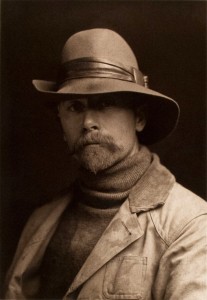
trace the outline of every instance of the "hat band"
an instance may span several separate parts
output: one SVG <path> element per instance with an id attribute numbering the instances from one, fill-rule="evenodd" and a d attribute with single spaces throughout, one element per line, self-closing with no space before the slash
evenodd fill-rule
<path id="1" fill-rule="evenodd" d="M 66 62 L 62 65 L 59 74 L 58 81 L 59 85 L 63 84 L 64 82 L 72 79 L 83 78 L 109 78 L 127 81 L 137 83 L 141 85 L 144 85 L 143 75 L 140 71 L 135 68 L 131 67 L 127 67 L 119 63 L 112 62 L 106 59 L 102 59 L 95 57 L 85 57 Z"/>

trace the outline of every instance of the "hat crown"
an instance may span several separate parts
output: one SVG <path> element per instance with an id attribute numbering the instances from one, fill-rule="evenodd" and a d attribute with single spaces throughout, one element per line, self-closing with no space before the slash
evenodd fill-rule
<path id="1" fill-rule="evenodd" d="M 92 29 L 79 32 L 71 36 L 66 42 L 63 49 L 62 54 L 62 63 L 81 58 L 86 57 L 94 57 L 107 59 L 111 61 L 118 62 L 122 63 L 123 65 L 132 67 L 138 69 L 138 64 L 135 56 L 131 48 L 121 36 L 112 30 L 106 29 L 96 28 L 98 29 Z"/>

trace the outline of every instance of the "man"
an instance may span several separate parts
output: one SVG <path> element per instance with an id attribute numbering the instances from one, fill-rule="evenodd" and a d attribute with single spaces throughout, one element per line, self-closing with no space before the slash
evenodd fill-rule
<path id="1" fill-rule="evenodd" d="M 207 205 L 203 200 L 177 183 L 174 177 L 159 161 L 157 155 L 151 153 L 145 145 L 151 144 L 165 138 L 176 127 L 179 111 L 177 103 L 173 100 L 148 88 L 147 79 L 139 70 L 135 56 L 127 43 L 116 33 L 107 29 L 93 29 L 76 33 L 67 41 L 63 49 L 61 69 L 56 83 L 36 80 L 33 83 L 46 101 L 57 103 L 58 113 L 70 154 L 76 158 L 80 165 L 78 178 L 70 189 L 69 193 L 36 210 L 28 222 L 21 237 L 17 251 L 7 277 L 6 299 L 116 299 L 191 300 L 207 298 L 206 234 L 207 216 Z"/>

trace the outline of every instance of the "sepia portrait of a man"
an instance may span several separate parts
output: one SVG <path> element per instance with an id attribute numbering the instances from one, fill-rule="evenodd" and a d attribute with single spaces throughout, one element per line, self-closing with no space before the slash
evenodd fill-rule
<path id="1" fill-rule="evenodd" d="M 2 8 L 2 41 L 3 107 L 2 121 L 4 125 L 2 155 L 2 226 L 2 299 L 37 299 L 92 300 L 124 299 L 155 300 L 207 300 L 207 205 L 205 201 L 205 116 L 205 74 L 206 2 L 126 1 L 2 1 Z"/>

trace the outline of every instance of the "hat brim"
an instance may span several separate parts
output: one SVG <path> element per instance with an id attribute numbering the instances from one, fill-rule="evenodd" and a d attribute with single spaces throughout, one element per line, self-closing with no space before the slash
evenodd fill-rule
<path id="1" fill-rule="evenodd" d="M 33 80 L 32 82 L 37 91 L 41 93 L 43 97 L 41 98 L 46 102 L 50 102 L 57 103 L 77 96 L 90 95 L 114 93 L 132 93 L 135 100 L 139 100 L 141 96 L 146 102 L 148 108 L 147 117 L 147 123 L 143 131 L 139 135 L 140 142 L 146 145 L 149 145 L 157 142 L 168 136 L 175 128 L 177 124 L 179 116 L 179 106 L 174 100 L 160 93 L 135 83 L 121 80 L 106 78 L 78 78 L 80 79 L 75 79 L 65 82 L 58 90 L 56 83 L 51 81 L 37 80 Z"/>

